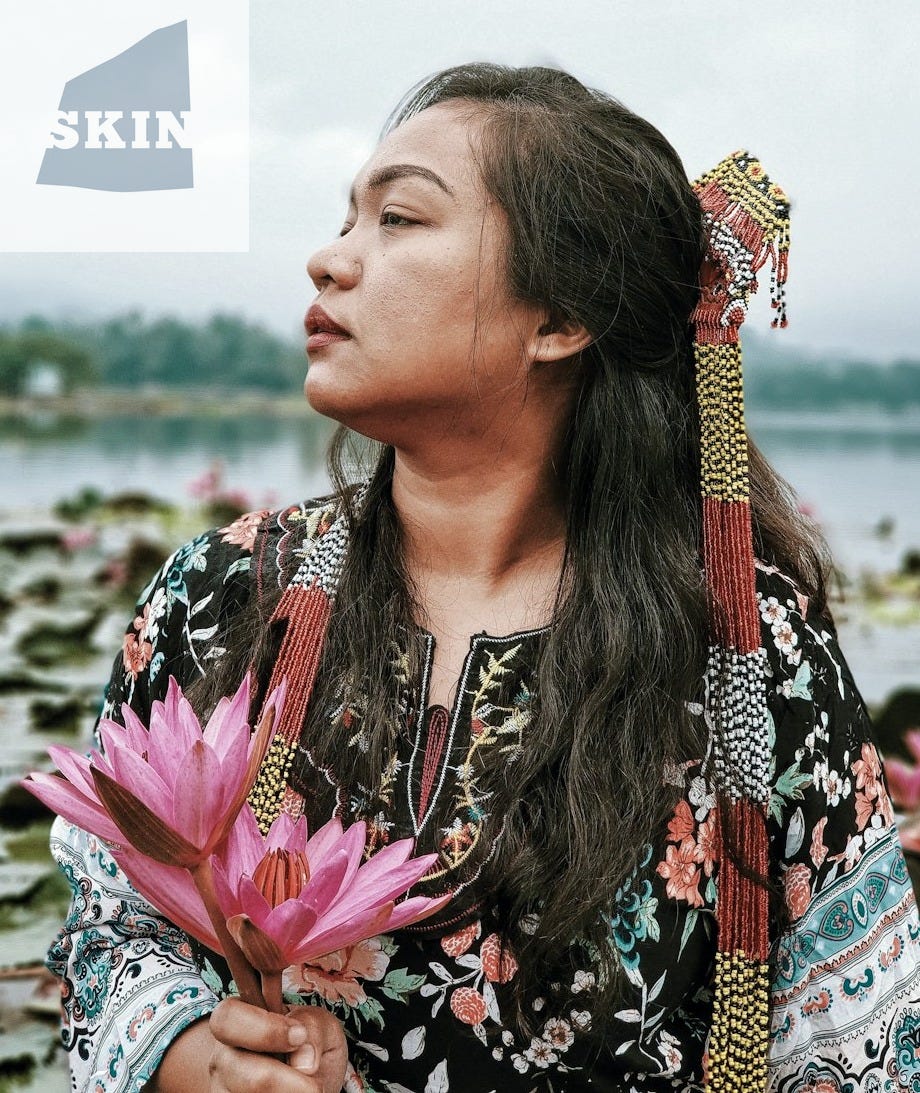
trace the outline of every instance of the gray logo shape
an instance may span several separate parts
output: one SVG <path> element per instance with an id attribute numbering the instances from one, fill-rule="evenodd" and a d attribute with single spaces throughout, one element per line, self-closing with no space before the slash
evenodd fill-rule
<path id="1" fill-rule="evenodd" d="M 67 186 L 109 191 L 130 192 L 193 188 L 192 148 L 177 146 L 177 128 L 181 133 L 182 113 L 190 110 L 187 20 L 154 31 L 123 52 L 66 82 L 59 106 L 62 117 L 55 128 L 61 143 L 46 150 L 36 184 Z"/>

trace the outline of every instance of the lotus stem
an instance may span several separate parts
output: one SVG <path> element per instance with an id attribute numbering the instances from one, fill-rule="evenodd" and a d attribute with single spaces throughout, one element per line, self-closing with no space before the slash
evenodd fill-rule
<path id="1" fill-rule="evenodd" d="M 223 953 L 237 987 L 241 1000 L 262 1009 L 269 1009 L 255 971 L 227 929 L 226 921 L 218 905 L 214 889 L 213 876 L 210 859 L 206 859 L 196 866 L 190 867 L 190 872 L 207 911 L 222 948 Z"/>
<path id="2" fill-rule="evenodd" d="M 274 1013 L 283 1014 L 287 1011 L 283 1001 L 282 984 L 282 972 L 263 972 L 261 974 L 261 986 L 267 1009 Z"/>

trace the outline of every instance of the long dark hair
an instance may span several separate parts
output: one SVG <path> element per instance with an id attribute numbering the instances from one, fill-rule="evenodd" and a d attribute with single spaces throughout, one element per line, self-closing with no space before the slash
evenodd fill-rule
<path id="1" fill-rule="evenodd" d="M 701 759 L 706 743 L 686 703 L 699 697 L 708 654 L 708 624 L 702 564 L 699 440 L 689 317 L 697 298 L 704 240 L 701 210 L 676 151 L 657 129 L 606 94 L 587 88 L 568 73 L 545 67 L 514 68 L 482 62 L 443 70 L 410 91 L 387 122 L 385 133 L 430 105 L 455 100 L 468 101 L 482 125 L 478 157 L 484 187 L 508 215 L 507 282 L 515 297 L 544 307 L 554 323 L 574 319 L 594 337 L 582 354 L 582 379 L 558 471 L 567 501 L 567 545 L 551 630 L 542 643 L 535 687 L 536 701 L 523 752 L 494 785 L 493 814 L 505 817 L 504 836 L 483 877 L 503 934 L 517 956 L 517 1023 L 526 1031 L 529 999 L 546 989 L 566 942 L 581 937 L 595 948 L 602 965 L 595 1011 L 597 1021 L 622 998 L 623 976 L 602 913 L 636 861 L 637 849 L 657 837 L 676 801 L 674 788 L 662 785 L 663 761 Z M 349 726 L 312 725 L 320 756 L 354 755 L 353 783 L 374 786 L 391 751 L 395 689 L 391 636 L 423 614 L 402 562 L 400 525 L 390 496 L 395 451 L 374 446 L 368 499 L 360 517 L 353 513 L 351 546 L 337 597 L 306 732 L 337 688 L 359 688 L 364 700 L 365 750 L 348 749 Z M 750 476 L 756 554 L 783 569 L 824 609 L 833 565 L 823 537 L 798 511 L 794 492 L 751 443 Z M 330 474 L 343 505 L 350 506 L 354 471 L 348 431 L 340 428 L 330 448 Z M 221 677 L 241 670 L 228 656 Z M 540 926 L 523 928 L 538 906 Z M 232 682 L 214 676 L 214 695 Z M 409 649 L 417 670 L 421 650 Z"/>

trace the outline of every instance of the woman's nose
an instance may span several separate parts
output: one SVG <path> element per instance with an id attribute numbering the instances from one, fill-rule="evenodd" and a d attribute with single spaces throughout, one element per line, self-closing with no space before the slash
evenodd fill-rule
<path id="1" fill-rule="evenodd" d="M 306 271 L 318 290 L 328 282 L 333 281 L 341 287 L 348 287 L 356 283 L 360 276 L 361 270 L 360 261 L 350 250 L 343 236 L 316 251 L 307 262 Z"/>

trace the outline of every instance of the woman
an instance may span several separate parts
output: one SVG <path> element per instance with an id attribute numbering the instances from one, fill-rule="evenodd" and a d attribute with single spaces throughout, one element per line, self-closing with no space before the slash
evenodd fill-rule
<path id="1" fill-rule="evenodd" d="M 127 702 L 143 716 L 174 674 L 204 713 L 254 663 L 264 694 L 273 672 L 313 649 L 320 662 L 289 748 L 269 758 L 252 801 L 262 821 L 301 800 L 313 827 L 332 814 L 368 822 L 368 850 L 407 834 L 440 859 L 418 894 L 455 893 L 435 919 L 287 972 L 289 1016 L 264 1014 L 227 995 L 226 969 L 138 898 L 96 841 L 58 821 L 52 847 L 75 889 L 74 907 L 49 960 L 65 979 L 65 1036 L 78 1089 L 339 1090 L 452 1091 L 702 1088 L 706 1066 L 713 1088 L 763 1088 L 738 1027 L 729 1034 L 729 1064 L 712 1038 L 720 885 L 734 868 L 754 894 L 743 916 L 769 899 L 771 1021 L 766 1081 L 774 1089 L 908 1089 L 920 1076 L 913 1046 L 920 1017 L 918 919 L 866 710 L 838 645 L 825 594 L 832 563 L 816 530 L 799 517 L 789 488 L 750 445 L 756 593 L 768 712 L 759 741 L 769 756 L 768 869 L 744 860 L 744 829 L 716 823 L 729 776 L 708 751 L 708 612 L 701 554 L 700 437 L 690 326 L 707 246 L 699 202 L 674 151 L 657 130 L 613 100 L 552 69 L 467 65 L 438 74 L 408 96 L 356 180 L 342 232 L 307 265 L 318 294 L 307 315 L 310 405 L 381 446 L 366 487 L 349 485 L 343 436 L 331 450 L 336 494 L 207 532 L 175 552 L 142 595 L 106 695 L 105 715 Z M 324 643 L 280 606 L 313 576 L 329 595 Z M 287 1066 L 272 1055 L 295 1048 Z"/>

